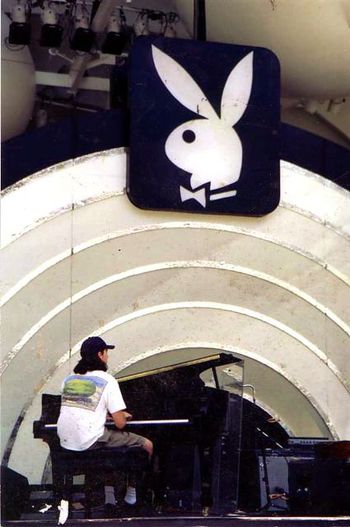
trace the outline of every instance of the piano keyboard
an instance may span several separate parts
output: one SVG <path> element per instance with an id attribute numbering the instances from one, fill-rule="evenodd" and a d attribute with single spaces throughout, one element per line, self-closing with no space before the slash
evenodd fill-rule
<path id="1" fill-rule="evenodd" d="M 187 425 L 191 424 L 190 419 L 162 419 L 158 420 L 138 420 L 128 421 L 125 426 L 138 426 L 145 425 L 149 426 L 166 425 Z M 45 424 L 44 427 L 46 429 L 50 429 L 57 430 L 57 424 Z M 107 427 L 115 427 L 113 421 L 107 421 L 106 424 Z"/>

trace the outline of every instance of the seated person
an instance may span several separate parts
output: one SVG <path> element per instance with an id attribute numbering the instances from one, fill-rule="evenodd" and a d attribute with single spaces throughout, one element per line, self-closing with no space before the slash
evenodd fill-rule
<path id="1" fill-rule="evenodd" d="M 116 346 L 106 344 L 101 337 L 90 337 L 82 343 L 80 354 L 81 359 L 74 369 L 74 373 L 65 378 L 62 385 L 62 400 L 60 413 L 57 425 L 57 431 L 62 447 L 69 450 L 78 451 L 110 447 L 137 446 L 146 450 L 151 457 L 153 450 L 153 445 L 150 440 L 134 433 L 122 431 L 126 424 L 132 417 L 127 411 L 117 380 L 111 375 L 107 373 L 108 351 Z M 129 484 L 127 488 L 124 500 L 131 505 L 136 503 L 136 493 L 135 482 L 129 478 Z M 115 505 L 114 486 L 111 484 L 105 487 L 105 503 Z M 116 429 L 108 429 L 105 425 L 108 412 L 115 423 Z"/>

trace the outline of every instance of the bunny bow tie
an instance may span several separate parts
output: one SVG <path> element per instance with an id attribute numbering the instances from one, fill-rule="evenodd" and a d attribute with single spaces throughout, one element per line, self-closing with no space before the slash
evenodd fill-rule
<path id="1" fill-rule="evenodd" d="M 206 195 L 205 190 L 206 189 L 202 188 L 196 191 L 191 191 L 180 185 L 180 193 L 181 201 L 184 202 L 193 199 L 202 205 L 204 209 L 206 206 Z M 211 201 L 223 199 L 233 197 L 237 194 L 237 190 L 230 190 L 226 191 L 212 194 L 209 196 L 209 200 Z"/>
<path id="2" fill-rule="evenodd" d="M 180 193 L 181 201 L 183 202 L 192 199 L 196 200 L 199 203 L 204 207 L 206 206 L 206 200 L 205 189 L 203 188 L 196 191 L 191 191 L 182 186 L 180 186 Z"/>

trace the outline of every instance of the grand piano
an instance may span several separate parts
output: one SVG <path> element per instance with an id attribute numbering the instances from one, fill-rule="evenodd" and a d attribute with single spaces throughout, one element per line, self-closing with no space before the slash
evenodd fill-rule
<path id="1" fill-rule="evenodd" d="M 216 514 L 232 513 L 237 509 L 239 460 L 241 427 L 242 401 L 243 362 L 229 353 L 219 353 L 212 355 L 127 376 L 117 376 L 127 408 L 134 417 L 127 427 L 151 439 L 155 447 L 154 459 L 147 480 L 154 507 L 174 512 L 198 512 L 204 509 Z M 33 423 L 34 437 L 44 439 L 52 450 L 57 446 L 56 424 L 60 407 L 60 396 L 43 394 L 41 419 Z"/>

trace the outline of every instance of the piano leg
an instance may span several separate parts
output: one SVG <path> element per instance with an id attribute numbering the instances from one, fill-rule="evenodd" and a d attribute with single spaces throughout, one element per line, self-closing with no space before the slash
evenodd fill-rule
<path id="1" fill-rule="evenodd" d="M 235 451 L 230 439 L 230 436 L 226 434 L 221 434 L 215 440 L 212 451 L 212 497 L 213 501 L 212 508 L 212 512 L 220 514 L 234 511 L 237 506 L 237 492 L 238 470 L 238 451 Z"/>
<path id="2" fill-rule="evenodd" d="M 56 499 L 59 503 L 63 497 L 65 493 L 65 476 L 64 471 L 60 465 L 52 455 L 52 478 L 54 498 L 56 502 Z"/>
<path id="3" fill-rule="evenodd" d="M 170 511 L 201 511 L 202 507 L 202 490 L 201 447 L 197 443 L 187 444 L 169 444 L 163 449 L 159 449 L 154 459 L 153 470 L 153 476 L 154 480 L 152 486 L 154 493 L 156 507 L 161 510 L 164 509 Z"/>
<path id="4" fill-rule="evenodd" d="M 193 454 L 193 472 L 192 495 L 192 511 L 201 510 L 202 487 L 201 466 L 200 454 L 200 450 L 198 445 L 194 445 Z"/>
<path id="5" fill-rule="evenodd" d="M 201 444 L 199 447 L 199 452 L 201 472 L 201 509 L 209 509 L 212 505 L 212 491 L 211 487 L 212 475 L 212 453 L 210 448 L 206 445 Z"/>

